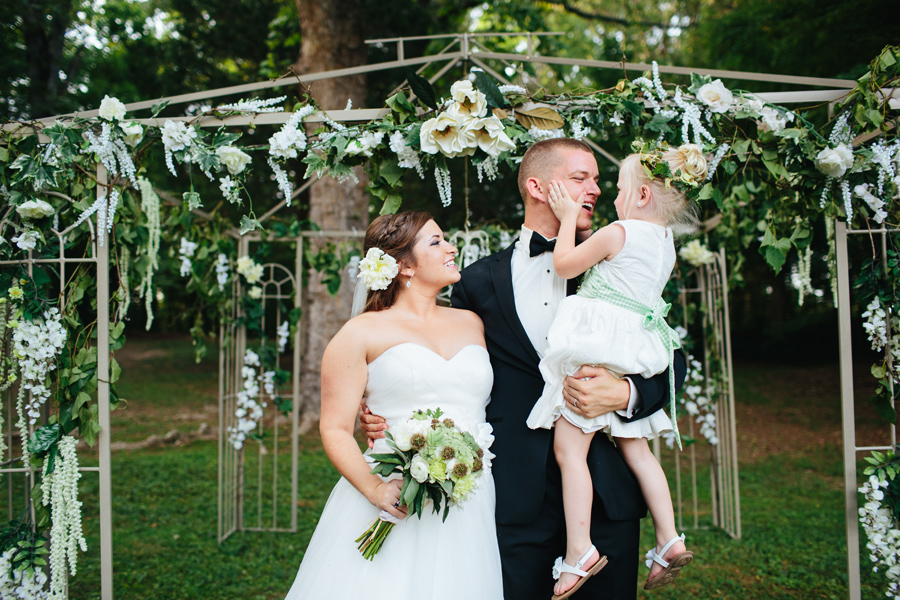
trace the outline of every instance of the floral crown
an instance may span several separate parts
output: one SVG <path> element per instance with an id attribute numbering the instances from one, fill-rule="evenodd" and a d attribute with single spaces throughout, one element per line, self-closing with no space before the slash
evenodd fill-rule
<path id="1" fill-rule="evenodd" d="M 399 272 L 399 268 L 396 260 L 391 256 L 383 252 L 380 248 L 372 247 L 367 252 L 365 257 L 359 263 L 357 278 L 362 280 L 368 290 L 373 291 L 386 290 L 391 282 Z"/>
<path id="2" fill-rule="evenodd" d="M 699 191 L 705 181 L 707 173 L 707 163 L 700 147 L 694 144 L 685 144 L 674 150 L 681 155 L 684 167 L 673 172 L 669 163 L 662 154 L 670 149 L 665 142 L 658 144 L 645 142 L 641 139 L 636 139 L 632 144 L 632 151 L 637 154 L 646 174 L 649 179 L 661 178 L 664 182 L 666 189 L 674 186 L 687 196 L 692 197 Z"/>

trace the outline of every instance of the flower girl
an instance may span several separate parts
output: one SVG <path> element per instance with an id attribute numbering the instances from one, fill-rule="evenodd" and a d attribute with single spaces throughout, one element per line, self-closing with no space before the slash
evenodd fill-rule
<path id="1" fill-rule="evenodd" d="M 677 425 L 660 410 L 647 418 L 625 423 L 613 412 L 589 420 L 568 408 L 562 394 L 563 381 L 582 365 L 601 365 L 618 376 L 627 373 L 650 377 L 670 368 L 670 395 L 674 407 L 673 351 L 680 346 L 678 335 L 664 321 L 669 306 L 660 296 L 676 261 L 671 226 L 687 213 L 689 205 L 685 193 L 699 186 L 706 176 L 706 161 L 698 145 L 684 145 L 674 150 L 634 153 L 621 163 L 615 207 L 620 220 L 596 231 L 584 242 L 575 247 L 576 221 L 582 199 L 573 199 L 558 181 L 550 183 L 549 202 L 561 224 L 553 258 L 556 274 L 568 279 L 587 272 L 577 295 L 566 298 L 561 304 L 548 334 L 548 348 L 539 366 L 546 385 L 527 422 L 532 429 L 556 427 L 554 450 L 561 470 L 567 535 L 567 556 L 558 558 L 553 570 L 556 580 L 554 600 L 568 597 L 602 566 L 590 539 L 592 485 L 586 459 L 592 437 L 598 430 L 612 436 L 638 481 L 655 523 L 657 546 L 646 553 L 650 574 L 644 589 L 652 589 L 673 582 L 682 567 L 692 561 L 693 554 L 685 550 L 684 537 L 676 534 L 672 504 L 666 476 L 646 441 L 674 429 L 677 438 Z"/>

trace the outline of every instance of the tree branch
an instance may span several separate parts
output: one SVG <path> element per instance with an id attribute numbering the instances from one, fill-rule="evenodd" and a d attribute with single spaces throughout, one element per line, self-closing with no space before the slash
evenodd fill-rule
<path id="1" fill-rule="evenodd" d="M 661 23 L 646 21 L 630 21 L 626 19 L 598 13 L 589 12 L 575 7 L 565 0 L 543 0 L 543 2 L 559 6 L 568 13 L 590 20 L 602 21 L 616 24 L 624 26 L 655 27 L 666 29 L 671 28 L 670 24 Z M 691 26 L 691 23 L 686 27 L 680 27 L 683 29 Z"/>

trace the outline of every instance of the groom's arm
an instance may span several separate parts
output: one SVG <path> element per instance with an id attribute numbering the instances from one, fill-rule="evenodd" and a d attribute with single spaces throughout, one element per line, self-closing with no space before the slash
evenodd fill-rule
<path id="1" fill-rule="evenodd" d="M 602 367 L 590 367 L 586 366 L 565 380 L 563 394 L 569 408 L 578 414 L 591 419 L 616 410 L 623 421 L 628 422 L 647 417 L 669 404 L 669 393 L 668 369 L 653 377 L 646 379 L 638 375 L 628 375 L 626 379 L 617 379 Z M 675 384 L 676 390 L 681 388 L 686 374 L 686 359 L 680 348 L 674 354 Z M 628 379 L 634 384 L 636 398 L 630 403 L 632 391 Z M 626 418 L 623 414 L 628 408 L 632 409 L 631 415 Z"/>

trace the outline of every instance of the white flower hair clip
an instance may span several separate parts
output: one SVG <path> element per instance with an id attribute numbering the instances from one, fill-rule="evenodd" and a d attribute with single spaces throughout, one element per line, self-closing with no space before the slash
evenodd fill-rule
<path id="1" fill-rule="evenodd" d="M 369 249 L 365 257 L 359 263 L 357 278 L 363 280 L 367 289 L 371 291 L 385 290 L 400 271 L 395 259 L 378 248 L 374 247 Z"/>

